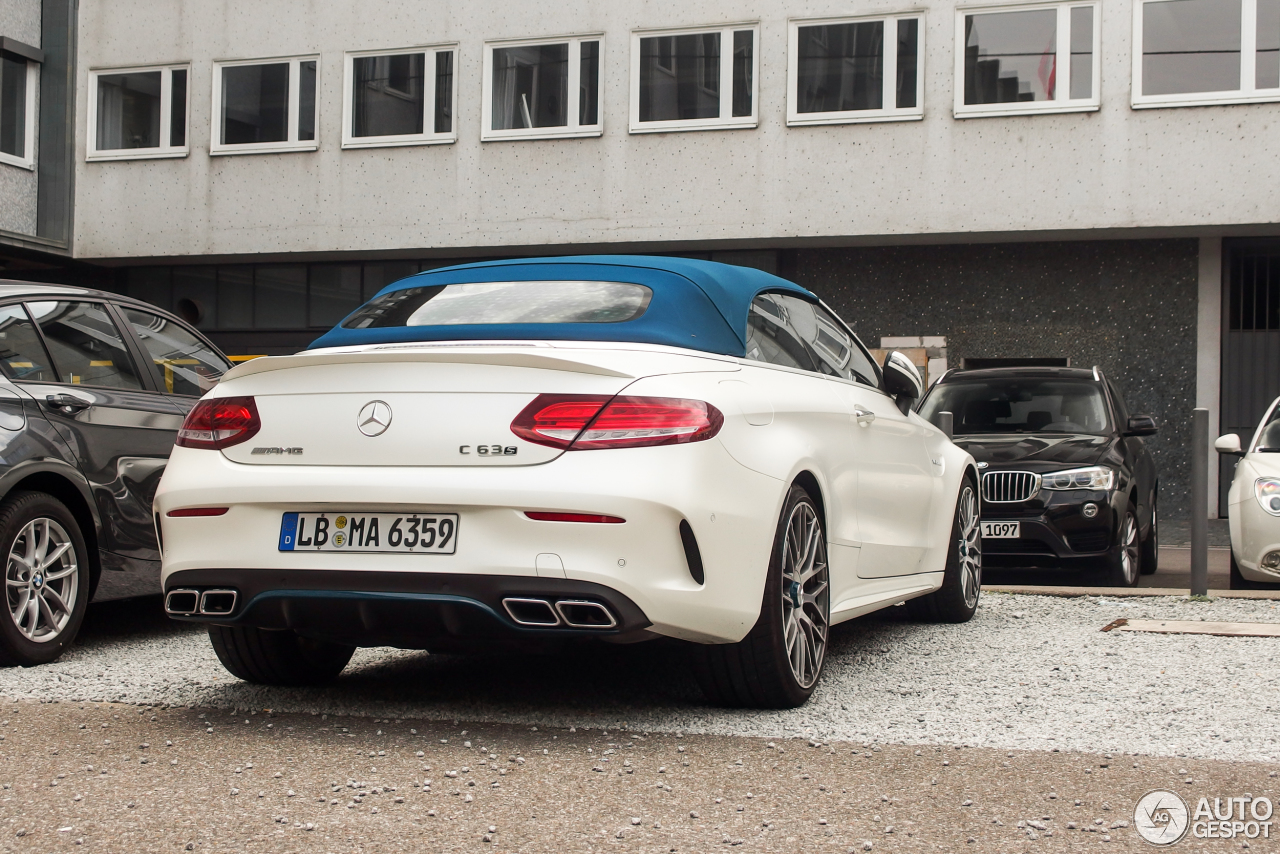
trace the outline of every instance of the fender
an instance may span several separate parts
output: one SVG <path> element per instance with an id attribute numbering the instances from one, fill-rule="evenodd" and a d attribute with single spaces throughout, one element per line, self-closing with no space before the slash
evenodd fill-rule
<path id="1" fill-rule="evenodd" d="M 93 520 L 95 540 L 101 541 L 102 522 L 87 479 L 78 468 L 64 461 L 53 458 L 37 458 L 17 463 L 0 474 L 0 499 L 7 495 L 18 483 L 34 475 L 43 474 L 53 474 L 73 484 L 78 491 Z"/>

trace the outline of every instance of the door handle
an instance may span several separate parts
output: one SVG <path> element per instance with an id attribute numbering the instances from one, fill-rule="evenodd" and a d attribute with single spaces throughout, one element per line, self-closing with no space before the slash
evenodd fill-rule
<path id="1" fill-rule="evenodd" d="M 69 394 L 62 393 L 46 395 L 46 403 L 50 409 L 59 410 L 67 414 L 72 414 L 93 406 L 92 402 L 83 399 Z"/>
<path id="2" fill-rule="evenodd" d="M 860 427 L 868 427 L 876 418 L 875 413 L 865 409 L 859 406 L 855 406 L 853 410 L 853 415 L 855 419 Z"/>

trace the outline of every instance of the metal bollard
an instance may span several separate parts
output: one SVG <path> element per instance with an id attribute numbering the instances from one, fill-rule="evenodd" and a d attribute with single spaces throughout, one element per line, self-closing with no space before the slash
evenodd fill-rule
<path id="1" fill-rule="evenodd" d="M 1190 595 L 1207 596 L 1208 554 L 1208 497 L 1209 411 L 1205 408 L 1196 408 L 1193 412 L 1191 514 Z"/>
<path id="2" fill-rule="evenodd" d="M 938 426 L 950 440 L 953 438 L 954 421 L 952 412 L 948 411 L 941 411 L 939 414 Z"/>

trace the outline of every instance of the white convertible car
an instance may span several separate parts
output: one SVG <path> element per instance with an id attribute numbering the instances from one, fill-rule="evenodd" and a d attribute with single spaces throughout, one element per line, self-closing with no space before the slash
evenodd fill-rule
<path id="1" fill-rule="evenodd" d="M 788 708 L 808 699 L 823 669 L 830 625 L 905 601 L 917 618 L 961 622 L 977 608 L 981 570 L 976 467 L 971 457 L 910 409 L 921 392 L 920 376 L 904 356 L 892 353 L 882 372 L 846 325 L 804 288 L 757 270 L 682 259 L 608 256 L 492 262 L 431 271 L 390 285 L 302 354 L 249 361 L 232 370 L 187 418 L 156 497 L 167 611 L 176 618 L 206 623 L 218 657 L 236 677 L 262 683 L 305 685 L 336 676 L 359 645 L 454 652 L 582 638 L 627 642 L 664 637 L 690 642 L 696 674 L 712 702 Z"/>
<path id="2" fill-rule="evenodd" d="M 1273 589 L 1280 585 L 1280 399 L 1276 399 L 1267 410 L 1247 448 L 1242 447 L 1239 437 L 1233 433 L 1222 436 L 1214 444 L 1220 454 L 1240 457 L 1228 494 L 1231 547 L 1230 585 L 1232 589 Z"/>

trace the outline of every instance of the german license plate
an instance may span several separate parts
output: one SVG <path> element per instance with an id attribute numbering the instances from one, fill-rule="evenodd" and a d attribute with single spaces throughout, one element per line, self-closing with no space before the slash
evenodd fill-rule
<path id="1" fill-rule="evenodd" d="M 981 537 L 985 539 L 1007 539 L 1020 537 L 1020 522 L 1007 522 L 995 521 L 993 522 L 981 522 Z"/>
<path id="2" fill-rule="evenodd" d="M 319 513 L 285 512 L 283 516 L 279 542 L 279 551 L 326 551 L 380 553 L 455 554 L 459 517 L 450 513 Z"/>

